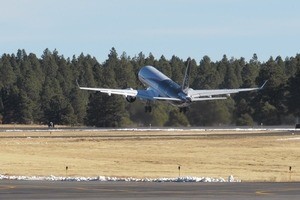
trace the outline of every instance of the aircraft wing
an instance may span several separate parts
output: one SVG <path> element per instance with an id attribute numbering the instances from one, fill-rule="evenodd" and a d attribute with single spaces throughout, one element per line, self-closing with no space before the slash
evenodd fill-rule
<path id="1" fill-rule="evenodd" d="M 219 97 L 214 97 L 212 96 L 224 95 L 228 95 L 236 93 L 243 92 L 259 90 L 263 89 L 263 88 L 267 82 L 266 80 L 265 82 L 261 87 L 253 88 L 249 88 L 231 89 L 224 89 L 206 90 L 189 90 L 188 92 L 188 96 L 192 98 L 192 100 L 197 101 L 197 100 L 199 101 L 204 100 L 200 97 L 208 97 L 209 101 L 212 98 L 217 98 Z M 222 98 L 221 96 L 220 98 Z"/>
<path id="2" fill-rule="evenodd" d="M 102 88 L 95 88 L 85 87 L 81 87 L 79 86 L 80 89 L 84 90 L 97 91 L 108 94 L 109 95 L 114 94 L 128 96 L 133 96 L 133 97 L 137 96 L 138 91 L 133 89 L 118 89 Z"/>
<path id="3" fill-rule="evenodd" d="M 105 93 L 109 95 L 114 94 L 118 95 L 122 95 L 126 97 L 128 96 L 137 97 L 143 100 L 158 100 L 177 101 L 182 101 L 178 98 L 162 97 L 161 97 L 155 91 L 151 89 L 143 90 L 125 89 L 119 89 L 101 88 L 97 88 L 83 87 L 79 86 L 80 89 L 84 90 L 97 91 L 103 93 Z"/>

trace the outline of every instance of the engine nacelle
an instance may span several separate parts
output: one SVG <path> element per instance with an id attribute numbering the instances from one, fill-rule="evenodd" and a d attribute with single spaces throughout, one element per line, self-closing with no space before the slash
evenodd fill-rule
<path id="1" fill-rule="evenodd" d="M 136 97 L 131 96 L 128 96 L 124 98 L 128 101 L 126 102 L 133 103 L 136 99 Z"/>

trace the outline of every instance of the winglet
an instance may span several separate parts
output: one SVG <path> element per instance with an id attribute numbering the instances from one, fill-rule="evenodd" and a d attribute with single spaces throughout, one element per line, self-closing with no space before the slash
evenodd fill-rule
<path id="1" fill-rule="evenodd" d="M 260 90 L 264 88 L 264 87 L 268 81 L 269 80 L 266 80 L 263 85 L 259 88 Z"/>
<path id="2" fill-rule="evenodd" d="M 81 88 L 79 84 L 77 79 L 76 78 L 76 83 L 79 88 Z"/>

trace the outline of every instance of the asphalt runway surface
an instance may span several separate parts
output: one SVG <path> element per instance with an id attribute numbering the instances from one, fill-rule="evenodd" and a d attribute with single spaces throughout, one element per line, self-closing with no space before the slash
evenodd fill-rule
<path id="1" fill-rule="evenodd" d="M 95 181 L 85 182 L 48 181 L 32 181 L 0 180 L 0 199 L 17 199 L 44 199 L 42 200 L 51 199 L 76 199 L 80 200 L 87 199 L 220 199 L 224 200 L 245 199 L 295 199 L 300 200 L 300 182 L 274 183 L 265 182 L 261 183 L 191 183 L 171 183 L 166 182 L 162 183 L 146 182 L 99 182 Z"/>

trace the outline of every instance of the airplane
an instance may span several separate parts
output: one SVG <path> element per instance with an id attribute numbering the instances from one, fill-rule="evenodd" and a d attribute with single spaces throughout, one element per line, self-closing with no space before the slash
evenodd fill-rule
<path id="1" fill-rule="evenodd" d="M 142 100 L 146 101 L 145 112 L 152 112 L 151 102 L 156 101 L 166 101 L 170 103 L 175 106 L 179 107 L 180 112 L 186 112 L 190 104 L 197 101 L 219 100 L 226 99 L 232 94 L 241 92 L 245 92 L 259 90 L 263 89 L 263 88 L 267 82 L 266 80 L 261 87 L 251 88 L 227 89 L 195 90 L 189 87 L 190 68 L 189 61 L 185 71 L 185 75 L 181 86 L 177 83 L 172 80 L 164 74 L 152 66 L 149 65 L 142 67 L 138 73 L 138 77 L 141 82 L 148 88 L 146 89 L 139 89 L 137 90 L 132 88 L 124 89 L 99 88 L 83 87 L 79 86 L 78 81 L 77 83 L 78 87 L 83 90 L 98 91 L 102 93 L 107 93 L 110 97 L 112 93 L 118 95 L 123 95 L 128 102 L 132 103 L 138 98 Z"/>

